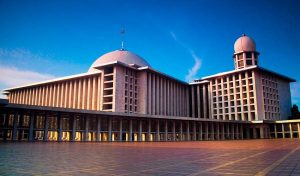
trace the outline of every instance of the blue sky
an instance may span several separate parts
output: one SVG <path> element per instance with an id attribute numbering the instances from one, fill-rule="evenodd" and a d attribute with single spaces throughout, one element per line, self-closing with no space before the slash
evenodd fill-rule
<path id="1" fill-rule="evenodd" d="M 300 1 L 294 0 L 252 1 L 228 0 L 201 0 L 195 1 L 191 0 L 179 1 L 175 0 L 131 1 L 93 1 L 89 0 L 83 1 L 22 1 L 0 0 L 0 74 L 0 89 L 35 81 L 85 72 L 96 58 L 107 52 L 121 48 L 120 28 L 124 26 L 126 30 L 125 39 L 125 48 L 143 57 L 156 69 L 182 80 L 201 77 L 224 71 L 228 71 L 234 68 L 232 57 L 234 41 L 244 33 L 256 40 L 257 49 L 261 54 L 259 60 L 261 66 L 291 77 L 300 80 L 300 51 L 299 47 L 300 39 Z M 300 83 L 292 83 L 293 102 L 300 104 Z M 7 80 L 6 75 L 12 75 L 17 75 Z"/>

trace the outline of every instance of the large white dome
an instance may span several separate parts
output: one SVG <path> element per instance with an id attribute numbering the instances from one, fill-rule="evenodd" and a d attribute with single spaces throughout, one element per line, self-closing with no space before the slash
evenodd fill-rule
<path id="1" fill-rule="evenodd" d="M 118 61 L 129 65 L 130 64 L 134 64 L 142 67 L 143 66 L 150 66 L 148 62 L 146 61 L 141 57 L 129 51 L 125 50 L 117 50 L 110 52 L 103 55 L 96 60 L 90 67 L 88 72 L 92 72 L 96 70 L 95 67 L 99 66 L 104 64 L 113 62 Z"/>
<path id="2" fill-rule="evenodd" d="M 236 40 L 235 45 L 234 43 L 234 47 L 235 53 L 237 53 L 247 51 L 253 52 L 256 51 L 256 45 L 254 41 L 254 40 L 249 37 L 245 35 L 242 36 Z"/>

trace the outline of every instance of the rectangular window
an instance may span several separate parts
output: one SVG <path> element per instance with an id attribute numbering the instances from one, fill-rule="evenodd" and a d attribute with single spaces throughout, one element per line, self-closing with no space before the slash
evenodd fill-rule
<path id="1" fill-rule="evenodd" d="M 246 52 L 246 58 L 252 58 L 252 53 L 250 52 Z"/>
<path id="2" fill-rule="evenodd" d="M 252 65 L 252 60 L 246 60 L 246 64 L 249 66 L 250 65 Z"/>

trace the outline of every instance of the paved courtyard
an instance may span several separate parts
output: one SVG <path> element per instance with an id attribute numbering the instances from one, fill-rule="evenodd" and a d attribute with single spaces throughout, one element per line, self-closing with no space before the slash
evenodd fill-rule
<path id="1" fill-rule="evenodd" d="M 131 175 L 209 175 L 300 175 L 300 139 L 278 139 L 276 140 L 255 140 L 233 141 L 215 141 L 193 142 L 171 142 L 149 143 L 0 143 L 0 175 Z"/>

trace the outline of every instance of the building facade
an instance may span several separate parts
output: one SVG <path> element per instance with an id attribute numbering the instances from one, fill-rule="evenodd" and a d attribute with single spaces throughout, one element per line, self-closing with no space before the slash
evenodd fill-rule
<path id="1" fill-rule="evenodd" d="M 94 62 L 87 73 L 80 74 L 37 83 L 8 89 L 4 91 L 8 99 L 0 101 L 0 140 L 28 141 L 167 141 L 245 139 L 256 138 L 300 137 L 299 120 L 289 121 L 291 104 L 290 83 L 295 80 L 258 66 L 258 55 L 255 43 L 250 37 L 244 35 L 235 41 L 233 58 L 235 66 L 235 70 L 209 76 L 187 83 L 160 72 L 152 68 L 149 63 L 139 56 L 129 51 L 123 49 L 114 51 L 103 55 Z"/>

